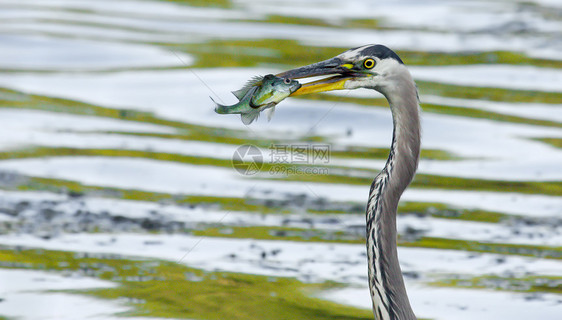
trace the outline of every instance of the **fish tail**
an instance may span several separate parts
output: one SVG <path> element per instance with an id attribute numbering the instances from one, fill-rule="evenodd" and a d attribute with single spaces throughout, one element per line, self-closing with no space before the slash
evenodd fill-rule
<path id="1" fill-rule="evenodd" d="M 216 106 L 215 107 L 214 111 L 219 114 L 227 114 L 227 106 L 217 103 L 211 96 L 210 98 Z"/>

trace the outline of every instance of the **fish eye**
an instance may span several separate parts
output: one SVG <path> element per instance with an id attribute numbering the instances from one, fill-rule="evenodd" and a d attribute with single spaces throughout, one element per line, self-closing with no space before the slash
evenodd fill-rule
<path id="1" fill-rule="evenodd" d="M 365 60 L 363 64 L 366 69 L 372 69 L 375 65 L 376 64 L 374 59 L 369 58 Z"/>
<path id="2" fill-rule="evenodd" d="M 285 78 L 284 81 L 285 84 L 290 84 L 291 83 L 291 79 Z"/>

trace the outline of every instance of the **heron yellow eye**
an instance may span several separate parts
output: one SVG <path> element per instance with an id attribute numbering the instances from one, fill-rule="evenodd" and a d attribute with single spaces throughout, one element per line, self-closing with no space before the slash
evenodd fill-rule
<path id="1" fill-rule="evenodd" d="M 366 59 L 363 64 L 366 69 L 372 69 L 375 65 L 375 60 L 370 58 L 368 59 Z"/>

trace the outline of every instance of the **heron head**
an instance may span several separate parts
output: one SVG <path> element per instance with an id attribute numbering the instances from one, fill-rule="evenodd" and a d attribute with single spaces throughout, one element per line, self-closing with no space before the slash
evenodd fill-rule
<path id="1" fill-rule="evenodd" d="M 383 45 L 368 45 L 351 49 L 333 58 L 313 64 L 283 72 L 276 76 L 291 79 L 298 79 L 322 76 L 328 76 L 315 81 L 303 84 L 301 88 L 291 95 L 300 95 L 334 90 L 364 88 L 371 88 L 382 92 L 394 83 L 396 75 L 407 70 L 404 66 L 402 61 L 395 52 Z"/>

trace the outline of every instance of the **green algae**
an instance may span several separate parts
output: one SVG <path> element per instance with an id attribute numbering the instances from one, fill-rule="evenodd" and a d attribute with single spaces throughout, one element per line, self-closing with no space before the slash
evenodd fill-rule
<path id="1" fill-rule="evenodd" d="M 295 17 L 291 16 L 273 15 L 268 15 L 264 22 L 275 24 L 279 24 L 302 25 L 312 26 L 327 27 L 332 27 L 333 25 L 328 21 L 323 19 L 311 18 Z M 288 40 L 281 40 L 284 41 L 290 41 Z M 254 19 L 250 21 L 255 21 Z"/>
<path id="2" fill-rule="evenodd" d="M 349 168 L 338 166 L 322 166 L 300 165 L 281 163 L 263 163 L 261 169 L 262 174 L 255 179 L 296 181 L 305 182 L 362 185 L 370 185 L 373 177 L 379 172 L 375 170 L 356 168 Z M 558 195 L 562 194 L 562 181 L 511 181 L 478 179 L 422 174 L 417 174 L 411 185 L 415 187 L 424 189 L 431 188 L 455 190 L 468 190 L 514 192 L 518 193 L 533 194 Z M 194 165 L 199 165 L 230 168 L 233 162 L 228 159 L 221 159 L 165 153 L 132 150 L 110 149 L 85 149 L 63 148 L 36 148 L 24 150 L 5 152 L 0 152 L 0 159 L 35 158 L 53 156 L 94 156 L 139 158 L 184 163 Z M 318 174 L 314 172 L 331 172 L 327 174 Z"/>
<path id="3" fill-rule="evenodd" d="M 442 203 L 414 202 L 400 202 L 398 208 L 400 214 L 412 214 L 420 216 L 429 216 L 438 218 L 470 221 L 494 223 L 497 223 L 507 219 L 512 219 L 517 217 L 515 216 L 501 213 L 475 209 L 454 208 Z"/>
<path id="4" fill-rule="evenodd" d="M 97 196 L 137 201 L 150 201 L 169 204 L 210 207 L 226 211 L 269 213 L 289 213 L 293 210 L 290 204 L 286 206 L 278 202 L 259 199 L 211 196 L 172 194 L 136 190 L 84 185 L 77 182 L 57 179 L 33 177 L 26 177 L 16 189 L 21 190 L 50 191 L 56 193 L 73 193 L 74 195 Z M 473 221 L 496 223 L 506 219 L 511 219 L 515 216 L 489 211 L 453 208 L 441 203 L 411 202 L 400 202 L 399 207 L 399 213 L 429 216 L 440 218 Z M 308 213 L 317 214 L 365 214 L 365 204 L 329 202 L 324 205 L 326 209 L 303 207 Z M 344 206 L 347 210 L 333 209 Z"/>
<path id="5" fill-rule="evenodd" d="M 189 53 L 195 56 L 196 61 L 192 67 L 197 68 L 238 67 L 253 67 L 265 64 L 281 66 L 288 68 L 309 64 L 333 57 L 349 49 L 345 47 L 334 47 L 306 45 L 296 40 L 278 39 L 258 39 L 256 40 L 212 40 L 205 43 L 188 44 L 168 43 L 155 43 L 175 50 Z M 451 53 L 445 52 L 426 52 L 403 50 L 397 50 L 398 54 L 407 65 L 433 66 L 491 64 L 531 65 L 539 67 L 562 68 L 562 62 L 558 60 L 552 60 L 529 57 L 524 54 L 504 51 Z M 269 18 L 276 23 L 287 23 L 294 24 L 299 22 L 308 23 L 312 25 L 326 25 L 326 21 L 315 19 L 292 18 L 273 16 Z M 368 23 L 376 24 L 375 20 Z"/>
<path id="6" fill-rule="evenodd" d="M 84 185 L 78 182 L 58 179 L 34 177 L 25 177 L 15 188 L 19 190 L 49 191 L 56 193 L 71 193 L 76 195 L 105 197 L 137 201 L 150 201 L 167 204 L 208 207 L 226 211 L 249 212 L 255 212 L 264 214 L 273 213 L 289 213 L 293 210 L 290 201 L 286 204 L 265 199 L 260 199 L 213 196 L 171 194 L 138 190 Z M 508 219 L 516 218 L 516 216 L 482 210 L 454 208 L 442 203 L 412 202 L 399 202 L 399 214 L 410 214 L 440 218 L 495 223 Z M 366 206 L 362 203 L 344 203 L 323 201 L 323 208 L 302 206 L 309 214 L 364 214 Z M 336 208 L 346 208 L 344 210 Z"/>
<path id="7" fill-rule="evenodd" d="M 229 0 L 164 0 L 166 1 L 183 5 L 191 6 L 196 7 L 207 7 L 228 8 L 232 8 L 233 6 L 232 2 Z"/>
<path id="8" fill-rule="evenodd" d="M 562 68 L 562 61 L 537 58 L 530 57 L 524 54 L 515 52 L 503 51 L 477 52 L 458 52 L 454 53 L 446 52 L 437 52 L 415 51 L 397 50 L 397 53 L 406 64 L 411 65 L 431 65 L 435 66 L 458 65 L 497 64 L 524 65 L 529 65 L 541 67 L 558 68 Z"/>
<path id="9" fill-rule="evenodd" d="M 420 217 L 430 217 L 453 220 L 471 221 L 478 222 L 497 223 L 506 220 L 522 218 L 520 216 L 510 215 L 502 213 L 476 209 L 469 209 L 453 207 L 443 203 L 420 202 L 400 201 L 398 207 L 398 215 L 412 215 Z M 336 214 L 340 215 L 351 214 L 365 214 L 366 209 L 364 203 L 357 204 L 347 203 L 349 210 L 340 210 L 328 208 L 324 210 L 307 208 L 307 212 L 314 214 Z M 334 203 L 334 207 L 342 204 Z"/>
<path id="10" fill-rule="evenodd" d="M 501 122 L 516 123 L 535 125 L 537 126 L 554 127 L 562 128 L 562 123 L 555 121 L 536 119 L 528 118 L 505 114 L 473 108 L 469 108 L 422 103 L 423 112 L 428 112 L 452 115 L 466 117 L 484 119 Z M 513 106 L 514 110 L 518 106 Z"/>
<path id="11" fill-rule="evenodd" d="M 548 144 L 554 147 L 558 148 L 562 148 L 562 138 L 537 138 L 533 140 L 535 140 L 543 142 Z"/>
<path id="12" fill-rule="evenodd" d="M 562 127 L 562 123 L 556 121 L 528 118 L 511 115 L 478 109 L 472 108 L 424 103 L 422 97 L 421 105 L 423 112 L 428 112 L 480 119 L 486 119 L 501 122 L 527 124 L 540 126 L 557 127 Z M 313 94 L 305 98 L 295 97 L 299 99 L 303 99 L 325 101 L 335 103 L 347 103 L 370 107 L 388 108 L 388 103 L 383 98 L 364 98 L 344 96 L 337 96 L 325 94 Z M 517 108 L 517 106 L 512 107 Z"/>
<path id="13" fill-rule="evenodd" d="M 550 259 L 562 259 L 562 247 L 556 247 L 536 245 L 515 244 L 495 243 L 468 240 L 450 239 L 431 237 L 421 237 L 413 241 L 407 241 L 399 238 L 398 246 L 409 247 L 437 249 L 457 250 L 473 252 L 492 253 L 507 255 L 515 255 L 535 257 Z"/>
<path id="14" fill-rule="evenodd" d="M 447 189 L 468 190 L 481 191 L 502 192 L 507 193 L 512 192 L 516 193 L 533 194 L 558 195 L 562 194 L 562 181 L 515 181 L 489 180 L 465 178 L 440 176 L 421 174 L 417 174 L 411 186 L 418 188 L 430 188 Z"/>
<path id="15" fill-rule="evenodd" d="M 559 195 L 562 194 L 562 182 L 558 181 L 514 181 L 492 180 L 465 178 L 424 174 L 417 174 L 412 182 L 411 186 L 416 188 L 425 189 L 462 190 L 505 192 L 532 194 Z M 289 174 L 284 177 L 285 180 L 292 181 L 357 185 L 370 185 L 377 171 L 351 169 L 339 174 L 316 175 L 310 174 Z M 360 176 L 356 175 L 359 171 L 363 174 Z M 355 174 L 352 177 L 351 173 Z"/>
<path id="16" fill-rule="evenodd" d="M 342 231 L 330 231 L 314 229 L 308 229 L 284 227 L 275 227 L 253 226 L 251 227 L 214 227 L 193 231 L 193 235 L 211 237 L 234 238 L 270 240 L 292 241 L 305 242 L 309 241 L 314 242 L 345 243 L 364 243 L 365 241 L 363 237 L 353 234 L 346 233 Z"/>
<path id="17" fill-rule="evenodd" d="M 441 83 L 425 81 L 416 81 L 419 91 L 422 95 L 427 94 L 450 97 L 469 99 L 489 100 L 493 101 L 512 102 L 543 103 L 558 104 L 562 103 L 562 93 L 556 92 L 541 92 L 529 90 L 519 90 L 487 87 L 467 86 L 463 86 Z"/>
<path id="18" fill-rule="evenodd" d="M 294 65 L 303 65 L 312 63 L 309 57 L 315 57 L 317 61 L 325 57 L 333 56 L 342 52 L 341 48 L 332 48 L 308 46 L 300 44 L 297 40 L 269 39 L 260 39 L 258 40 L 213 40 L 205 43 L 183 44 L 165 43 L 159 44 L 175 51 L 185 52 L 194 55 L 196 60 L 191 67 L 195 68 L 240 67 L 254 67 L 266 64 L 283 66 Z"/>
<path id="19" fill-rule="evenodd" d="M 27 177 L 14 189 L 24 191 L 49 191 L 55 193 L 71 194 L 75 196 L 86 196 L 112 198 L 119 199 L 137 201 L 146 201 L 157 202 L 163 204 L 171 204 L 196 207 L 213 208 L 226 211 L 258 212 L 266 214 L 269 213 L 287 213 L 288 209 L 280 207 L 267 206 L 259 203 L 249 198 L 242 198 L 213 196 L 174 194 L 163 193 L 140 190 L 85 185 L 74 181 L 47 178 L 33 177 Z M 6 187 L 0 189 L 11 189 Z"/>
<path id="20" fill-rule="evenodd" d="M 464 277 L 462 276 L 449 279 L 441 279 L 437 281 L 430 282 L 429 285 L 437 287 L 462 288 L 483 289 L 491 289 L 501 291 L 518 292 L 533 293 L 538 292 L 543 293 L 562 294 L 562 277 L 536 275 L 538 276 L 506 277 L 494 275 L 485 275 L 476 277 Z"/>
<path id="21" fill-rule="evenodd" d="M 365 241 L 364 237 L 353 233 L 337 232 L 333 232 L 311 229 L 276 227 L 253 226 L 255 227 L 215 227 L 194 231 L 194 235 L 210 237 L 254 239 L 267 240 L 278 240 L 304 242 L 351 243 L 363 244 Z M 470 240 L 464 240 L 421 236 L 414 239 L 399 236 L 398 241 L 398 245 L 402 247 L 427 248 L 431 249 L 452 250 L 510 255 L 537 257 L 549 259 L 562 259 L 562 247 L 558 247 L 534 245 L 494 243 Z"/>
<path id="22" fill-rule="evenodd" d="M 330 156 L 336 158 L 349 159 L 347 158 L 362 159 L 387 159 L 389 152 L 389 148 L 375 148 L 356 146 L 348 146 L 350 147 L 338 148 L 331 147 L 330 152 Z M 432 160 L 458 160 L 462 159 L 446 151 L 435 149 L 422 149 L 420 157 L 421 159 Z"/>
<path id="23" fill-rule="evenodd" d="M 137 259 L 115 255 L 78 253 L 58 251 L 0 247 L 0 267 L 34 269 L 56 271 L 75 272 L 115 282 L 120 285 L 115 288 L 90 290 L 72 290 L 77 294 L 86 294 L 105 299 L 134 301 L 129 304 L 133 310 L 121 316 L 132 316 L 198 319 L 204 320 L 233 319 L 298 319 L 365 319 L 371 319 L 373 312 L 341 305 L 311 297 L 317 292 L 342 286 L 335 283 L 329 282 L 318 284 L 304 284 L 294 279 L 221 272 L 207 272 L 171 262 L 157 260 Z"/>

